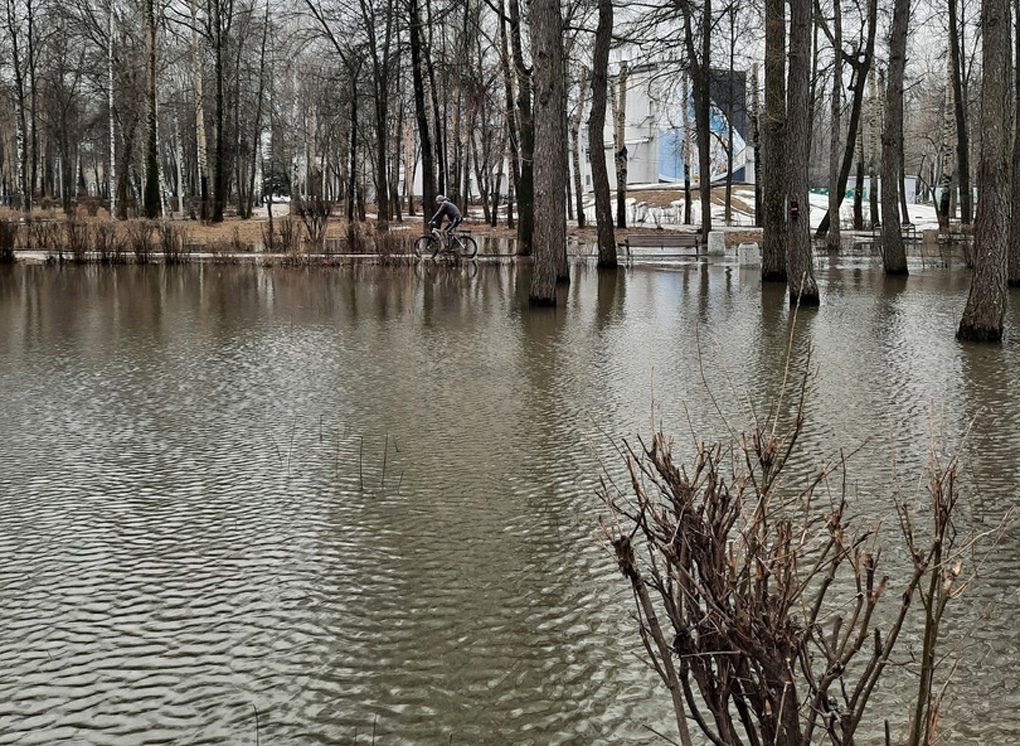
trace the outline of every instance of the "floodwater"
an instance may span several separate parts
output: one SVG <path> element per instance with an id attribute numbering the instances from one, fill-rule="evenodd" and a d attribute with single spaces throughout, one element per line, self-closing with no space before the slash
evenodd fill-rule
<path id="1" fill-rule="evenodd" d="M 965 269 L 916 269 L 908 279 L 885 279 L 879 268 L 821 263 L 817 269 L 824 305 L 794 315 L 781 288 L 762 287 L 757 271 L 723 263 L 629 268 L 605 277 L 579 263 L 557 309 L 529 310 L 527 268 L 510 263 L 449 267 L 260 268 L 252 266 L 0 267 L 0 744 L 535 744 L 656 744 L 671 725 L 668 697 L 641 661 L 628 588 L 599 542 L 600 483 L 626 484 L 620 446 L 659 427 L 675 435 L 680 451 L 747 424 L 749 405 L 762 412 L 810 367 L 803 475 L 838 449 L 859 447 L 846 480 L 860 523 L 886 519 L 886 542 L 897 544 L 894 498 L 918 492 L 932 424 L 962 464 L 960 531 L 991 531 L 1016 504 L 1020 472 L 1020 311 L 1013 297 L 1003 346 L 963 346 L 953 339 L 970 283 Z M 1014 533 L 967 556 L 972 585 L 951 611 L 950 642 L 960 659 L 940 722 L 953 745 L 1020 742 L 1019 547 Z M 901 691 L 893 686 L 878 717 L 902 718 Z"/>

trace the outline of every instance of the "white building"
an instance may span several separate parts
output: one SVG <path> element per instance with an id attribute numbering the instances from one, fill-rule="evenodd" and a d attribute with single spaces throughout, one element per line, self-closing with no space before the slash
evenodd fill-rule
<path id="1" fill-rule="evenodd" d="M 629 185 L 683 182 L 685 170 L 689 168 L 692 184 L 700 183 L 692 97 L 686 77 L 661 65 L 648 64 L 630 68 L 627 75 L 624 136 L 628 159 L 627 181 Z M 753 148 L 749 145 L 746 76 L 744 72 L 713 71 L 711 87 L 712 106 L 710 114 L 713 129 L 710 181 L 717 182 L 725 178 L 727 171 L 727 144 L 732 130 L 733 151 L 733 178 L 737 181 L 754 182 Z M 614 141 L 614 125 L 612 107 L 607 104 L 606 122 L 603 138 L 611 188 L 615 188 Z M 581 167 L 585 189 L 591 189 L 590 167 L 586 158 Z M 615 81 L 619 79 L 619 69 L 611 82 L 610 99 L 615 92 Z M 585 132 L 581 141 L 588 143 Z"/>

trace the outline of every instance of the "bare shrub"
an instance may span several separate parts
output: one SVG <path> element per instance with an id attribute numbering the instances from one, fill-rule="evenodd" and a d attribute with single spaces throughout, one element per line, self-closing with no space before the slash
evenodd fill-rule
<path id="1" fill-rule="evenodd" d="M 345 253 L 352 254 L 361 254 L 370 253 L 373 246 L 373 238 L 377 235 L 373 227 L 366 222 L 356 221 L 348 223 L 344 233 L 346 242 Z"/>
<path id="2" fill-rule="evenodd" d="M 113 220 L 104 220 L 93 223 L 93 243 L 98 256 L 99 262 L 103 264 L 122 263 L 124 259 L 125 249 L 118 230 L 117 222 Z"/>
<path id="3" fill-rule="evenodd" d="M 305 228 L 309 245 L 309 252 L 323 252 L 325 248 L 325 239 L 327 231 L 329 218 L 333 208 L 333 202 L 319 197 L 306 198 L 292 203 L 292 211 L 299 216 Z"/>
<path id="4" fill-rule="evenodd" d="M 50 252 L 56 251 L 59 257 L 63 256 L 62 225 L 53 219 L 27 216 L 24 223 L 27 236 L 27 244 L 26 248 L 31 249 Z"/>
<path id="5" fill-rule="evenodd" d="M 87 220 L 77 215 L 68 215 L 64 222 L 65 244 L 73 262 L 82 263 L 87 261 L 92 242 L 92 236 Z"/>
<path id="6" fill-rule="evenodd" d="M 96 217 L 100 208 L 101 204 L 98 198 L 90 196 L 84 196 L 78 200 L 79 209 L 83 211 L 90 217 Z"/>
<path id="7" fill-rule="evenodd" d="M 875 714 L 871 696 L 887 672 L 890 658 L 905 627 L 923 639 L 915 704 L 908 715 L 909 744 L 934 744 L 940 696 L 934 677 L 952 668 L 936 651 L 947 602 L 962 593 L 962 556 L 971 546 L 953 525 L 957 462 L 940 460 L 941 447 L 933 438 L 926 473 L 927 493 L 909 503 L 893 488 L 891 499 L 908 561 L 891 576 L 900 579 L 895 593 L 880 568 L 879 524 L 857 527 L 849 514 L 847 457 L 841 452 L 798 487 L 782 477 L 796 453 L 803 428 L 804 386 L 791 424 L 783 425 L 774 411 L 726 445 L 697 443 L 690 464 L 675 462 L 672 440 L 660 432 L 626 451 L 630 480 L 628 489 L 602 488 L 608 514 L 600 519 L 606 543 L 633 592 L 639 633 L 648 661 L 669 691 L 680 744 L 691 746 L 694 727 L 715 744 L 739 743 L 801 746 L 817 743 L 854 743 L 861 720 L 903 715 L 902 709 Z M 928 520 L 918 522 L 919 506 L 926 501 Z"/>
<path id="8" fill-rule="evenodd" d="M 230 248 L 231 252 L 236 254 L 252 252 L 254 247 L 242 238 L 239 228 L 235 226 L 232 231 L 230 243 Z"/>
<path id="9" fill-rule="evenodd" d="M 412 243 L 419 237 L 406 231 L 386 231 L 384 232 L 376 232 L 374 244 L 376 254 L 385 262 L 394 262 L 400 259 L 407 258 L 413 259 L 412 254 Z"/>
<path id="10" fill-rule="evenodd" d="M 15 251 L 20 223 L 20 219 L 15 216 L 4 215 L 0 217 L 0 263 L 12 263 L 15 259 Z"/>
<path id="11" fill-rule="evenodd" d="M 188 233 L 186 227 L 171 220 L 164 220 L 159 222 L 156 231 L 160 249 L 167 264 L 178 264 L 187 261 L 190 254 L 190 246 L 188 242 Z"/>
<path id="12" fill-rule="evenodd" d="M 262 241 L 265 253 L 274 253 L 276 250 L 276 232 L 273 228 L 272 223 L 268 223 L 263 224 L 261 230 Z"/>
<path id="13" fill-rule="evenodd" d="M 291 254 L 295 254 L 299 252 L 301 243 L 300 224 L 292 215 L 286 215 L 278 221 L 279 228 L 279 232 L 278 236 L 279 240 L 276 244 L 279 252 Z"/>
<path id="14" fill-rule="evenodd" d="M 155 238 L 156 226 L 154 221 L 142 218 L 132 218 L 125 223 L 128 245 L 134 253 L 136 261 L 143 264 L 151 261 L 155 246 Z"/>

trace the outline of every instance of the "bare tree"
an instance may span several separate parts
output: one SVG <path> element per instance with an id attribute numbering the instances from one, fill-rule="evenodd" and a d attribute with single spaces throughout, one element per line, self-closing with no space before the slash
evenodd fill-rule
<path id="1" fill-rule="evenodd" d="M 943 115 L 942 177 L 940 181 L 941 190 L 936 207 L 937 216 L 940 229 L 946 231 L 949 227 L 952 199 L 951 200 L 955 168 L 955 153 L 953 145 L 956 123 L 955 112 L 952 57 L 947 54 L 945 103 Z"/>
<path id="2" fill-rule="evenodd" d="M 628 180 L 628 151 L 626 139 L 627 94 L 629 73 L 628 61 L 623 61 L 611 85 L 611 105 L 614 141 L 614 160 L 616 187 L 616 228 L 627 229 L 626 205 Z"/>
<path id="3" fill-rule="evenodd" d="M 31 51 L 32 21 L 31 4 L 24 9 L 24 15 L 17 0 L 6 0 L 6 29 L 10 46 L 11 64 L 14 80 L 15 116 L 16 125 L 15 142 L 16 182 L 20 195 L 21 209 L 28 213 L 31 209 L 33 198 L 31 151 L 29 145 L 29 128 L 33 125 L 34 115 L 31 110 L 31 86 L 29 78 L 29 70 L 32 65 Z"/>
<path id="4" fill-rule="evenodd" d="M 516 88 L 515 119 L 518 138 L 518 153 L 519 167 L 516 173 L 515 195 L 518 209 L 518 254 L 532 255 L 536 221 L 534 213 L 535 201 L 534 167 L 535 127 L 532 98 L 532 79 L 533 69 L 527 65 L 525 60 L 519 0 L 506 0 L 509 13 L 509 34 Z"/>
<path id="5" fill-rule="evenodd" d="M 960 27 L 959 0 L 947 0 L 947 8 L 949 35 L 949 55 L 952 75 L 953 97 L 957 142 L 957 176 L 960 194 L 961 223 L 970 225 L 973 216 L 970 178 L 969 125 L 966 101 L 966 81 L 963 66 L 965 55 L 964 42 Z"/>
<path id="6" fill-rule="evenodd" d="M 598 0 L 598 21 L 593 52 L 592 84 L 592 103 L 588 120 L 588 154 L 592 174 L 598 247 L 598 267 L 610 269 L 617 267 L 617 252 L 615 240 L 610 192 L 603 137 L 605 122 L 608 82 L 608 65 L 613 26 L 613 9 L 612 0 Z"/>
<path id="7" fill-rule="evenodd" d="M 786 152 L 788 175 L 786 182 L 789 202 L 789 219 L 787 265 L 787 278 L 791 305 L 816 306 L 820 303 L 818 287 L 813 274 L 811 235 L 809 220 L 809 169 L 811 134 L 811 105 L 810 100 L 812 8 L 812 0 L 790 0 L 790 23 L 787 134 L 789 141 Z"/>
<path id="8" fill-rule="evenodd" d="M 680 0 L 683 11 L 683 41 L 687 56 L 694 107 L 695 135 L 698 146 L 699 180 L 699 197 L 701 209 L 701 234 L 705 239 L 712 227 L 711 166 L 710 144 L 712 136 L 710 117 L 711 103 L 711 48 L 712 30 L 715 25 L 711 0 L 701 0 L 700 7 L 685 0 Z"/>
<path id="9" fill-rule="evenodd" d="M 842 104 L 843 74 L 842 46 L 843 42 L 841 0 L 834 0 L 832 5 L 833 9 L 832 30 L 833 59 L 831 103 L 831 126 L 829 146 L 829 176 L 828 209 L 829 228 L 826 237 L 827 249 L 832 252 L 839 251 L 841 243 L 841 228 L 839 214 L 842 195 L 839 190 L 840 160 L 842 133 Z"/>
<path id="10" fill-rule="evenodd" d="M 978 178 L 981 200 L 975 227 L 975 267 L 970 292 L 957 333 L 958 340 L 997 342 L 1002 340 L 1005 314 L 1008 300 L 1007 273 L 1007 243 L 1009 235 L 1009 199 L 1010 133 L 1007 129 L 1011 108 L 1008 102 L 1011 91 L 1009 78 L 1002 73 L 1011 67 L 1011 45 L 1010 12 L 1008 0 L 982 0 L 981 20 L 983 29 L 981 130 L 982 134 Z"/>
<path id="11" fill-rule="evenodd" d="M 573 187 L 577 225 L 583 229 L 586 225 L 586 218 L 584 212 L 584 202 L 581 169 L 581 152 L 580 129 L 584 111 L 585 97 L 588 86 L 588 77 L 587 70 L 582 69 L 577 82 L 578 95 L 569 122 L 569 131 Z"/>
<path id="12" fill-rule="evenodd" d="M 535 194 L 534 266 L 528 301 L 533 305 L 556 305 L 556 287 L 561 265 L 566 261 L 566 203 L 565 186 L 567 173 L 565 112 L 566 104 L 563 71 L 562 22 L 559 0 L 530 0 L 530 20 L 534 65 L 533 79 L 535 98 L 534 186 Z"/>
<path id="13" fill-rule="evenodd" d="M 904 243 L 901 229 L 900 206 L 899 202 L 902 189 L 903 136 L 903 87 L 905 74 L 907 39 L 910 11 L 910 0 L 895 0 L 889 38 L 889 64 L 886 84 L 881 156 L 882 166 L 881 195 L 882 217 L 882 241 L 883 263 L 886 274 L 895 275 L 908 275 Z"/>
<path id="14" fill-rule="evenodd" d="M 846 50 L 830 36 L 834 51 L 851 69 L 851 81 L 848 87 L 852 94 L 845 146 L 837 183 L 829 185 L 830 191 L 834 188 L 841 205 L 856 156 L 858 166 L 855 190 L 859 193 L 862 188 L 863 174 L 860 158 L 862 135 L 861 119 L 867 82 L 874 60 L 874 51 L 878 18 L 877 0 L 867 0 L 862 8 L 861 33 L 851 49 Z M 822 219 L 816 233 L 819 238 L 825 236 L 829 228 L 829 215 L 825 214 Z M 862 219 L 857 218 L 854 225 L 859 229 Z M 827 26 L 822 25 L 822 30 L 827 32 Z M 859 209 L 855 201 L 855 211 Z"/>
<path id="15" fill-rule="evenodd" d="M 143 207 L 145 216 L 153 220 L 161 214 L 162 203 L 160 190 L 157 105 L 157 76 L 156 23 L 155 0 L 143 0 L 145 29 L 146 71 L 146 162 Z"/>
<path id="16" fill-rule="evenodd" d="M 787 215 L 786 150 L 789 139 L 786 132 L 787 117 L 786 102 L 786 17 L 784 0 L 765 0 L 764 112 L 761 128 L 762 150 L 761 177 L 763 185 L 762 212 L 763 237 L 762 256 L 762 278 L 764 282 L 787 282 L 786 252 L 787 248 Z"/>

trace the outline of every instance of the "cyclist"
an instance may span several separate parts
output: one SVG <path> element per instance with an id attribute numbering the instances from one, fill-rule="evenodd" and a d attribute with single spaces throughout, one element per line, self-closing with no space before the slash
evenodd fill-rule
<path id="1" fill-rule="evenodd" d="M 434 226 L 441 227 L 447 247 L 448 246 L 452 231 L 462 222 L 463 218 L 462 214 L 458 207 L 444 195 L 441 194 L 436 196 L 436 201 L 438 208 L 436 212 L 429 221 L 429 226 Z M 447 221 L 445 229 L 442 226 L 444 217 Z"/>

